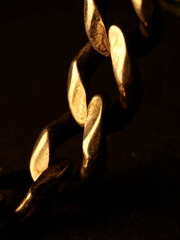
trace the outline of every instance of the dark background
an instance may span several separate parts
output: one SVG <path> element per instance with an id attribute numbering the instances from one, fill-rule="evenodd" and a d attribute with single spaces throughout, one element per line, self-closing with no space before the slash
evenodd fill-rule
<path id="1" fill-rule="evenodd" d="M 156 48 L 145 56 L 136 60 L 142 79 L 144 87 L 144 93 L 142 103 L 137 113 L 129 125 L 121 131 L 108 135 L 108 163 L 107 168 L 98 183 L 92 188 L 87 191 L 82 190 L 77 187 L 64 193 L 60 199 L 53 201 L 48 211 L 26 225 L 6 234 L 0 233 L 0 239 L 6 238 L 39 239 L 119 239 L 123 240 L 148 239 L 180 239 L 180 161 L 180 116 L 179 112 L 180 102 L 180 86 L 179 67 L 180 45 L 180 18 L 163 11 L 165 22 L 164 33 Z M 68 109 L 66 93 L 66 85 L 68 69 L 71 61 L 87 40 L 84 29 L 83 20 L 83 0 L 69 1 L 13 1 L 1 2 L 0 11 L 0 135 L 0 175 L 17 171 L 28 168 L 29 160 L 34 143 L 40 132 L 49 122 L 58 117 Z M 110 91 L 111 96 L 116 90 L 110 61 L 108 60 L 99 67 L 92 80 L 92 86 Z M 23 177 L 19 184 L 19 189 L 13 188 L 13 180 L 9 180 L 6 187 L 1 186 L 3 192 L 7 197 L 6 206 L 15 207 L 28 189 L 27 185 Z M 75 160 L 82 157 L 81 150 L 81 136 L 77 136 L 62 147 L 62 155 Z M 118 15 L 130 24 L 133 14 L 129 14 L 128 3 L 124 1 L 114 1 L 114 7 L 111 1 L 110 16 L 116 19 Z"/>

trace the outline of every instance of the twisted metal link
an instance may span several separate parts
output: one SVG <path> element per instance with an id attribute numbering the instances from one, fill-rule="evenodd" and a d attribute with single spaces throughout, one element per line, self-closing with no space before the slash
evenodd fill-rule
<path id="1" fill-rule="evenodd" d="M 98 0 L 84 0 L 84 20 L 85 28 L 89 41 L 82 49 L 73 60 L 69 68 L 67 88 L 67 94 L 70 112 L 66 113 L 59 119 L 48 125 L 42 132 L 35 145 L 30 162 L 30 170 L 34 183 L 26 196 L 16 209 L 15 214 L 19 216 L 29 216 L 32 210 L 42 196 L 49 195 L 51 189 L 57 188 L 58 182 L 71 177 L 74 173 L 72 165 L 69 161 L 61 161 L 54 163 L 53 160 L 55 150 L 61 143 L 80 132 L 84 130 L 82 143 L 83 159 L 78 174 L 81 180 L 93 179 L 100 175 L 104 168 L 107 156 L 106 151 L 106 133 L 119 130 L 130 121 L 139 106 L 142 90 L 137 69 L 136 68 L 134 58 L 150 51 L 158 40 L 162 29 L 162 21 L 161 14 L 157 0 L 131 0 L 132 5 L 139 20 L 139 27 L 134 33 L 127 33 L 126 30 L 120 28 L 118 24 L 107 27 L 103 19 L 104 15 L 99 7 L 100 5 Z M 99 64 L 101 64 L 107 57 L 111 57 L 112 66 L 119 93 L 119 98 L 115 103 L 111 104 L 106 96 L 97 94 L 88 102 L 86 90 L 91 76 Z"/>
<path id="2" fill-rule="evenodd" d="M 138 99 L 141 94 L 138 90 L 139 86 L 134 71 L 133 60 L 130 56 L 126 37 L 120 27 L 116 25 L 110 26 L 107 34 L 105 25 L 95 0 L 84 0 L 84 17 L 85 29 L 90 43 L 86 44 L 72 62 L 69 72 L 68 79 L 68 99 L 70 110 L 75 120 L 80 126 L 84 126 L 84 135 L 82 147 L 84 156 L 89 160 L 83 161 L 83 172 L 86 171 L 86 177 L 88 174 L 88 165 L 90 162 L 95 162 L 95 156 L 97 156 L 101 143 L 97 138 L 97 131 L 101 136 L 100 124 L 102 116 L 100 113 L 102 108 L 98 108 L 98 102 L 92 107 L 90 113 L 87 109 L 87 98 L 86 87 L 87 81 L 83 77 L 86 65 L 90 54 L 92 54 L 92 46 L 95 51 L 106 57 L 110 56 L 112 61 L 112 65 L 116 82 L 118 87 L 120 107 L 125 113 L 132 112 L 136 108 L 139 103 Z M 146 41 L 146 39 L 151 37 L 155 23 L 154 22 L 155 7 L 154 1 L 146 0 L 148 1 L 138 1 L 132 0 L 132 3 L 140 22 L 140 27 L 138 31 L 139 36 Z M 89 122 L 90 114 L 96 117 L 96 121 Z M 91 154 L 87 154 L 87 149 L 92 149 Z M 102 101 L 100 95 L 97 101 Z M 87 158 L 87 155 L 91 155 L 91 159 Z M 81 177 L 85 176 L 84 175 L 81 170 Z M 84 65 L 82 69 L 82 61 Z"/>

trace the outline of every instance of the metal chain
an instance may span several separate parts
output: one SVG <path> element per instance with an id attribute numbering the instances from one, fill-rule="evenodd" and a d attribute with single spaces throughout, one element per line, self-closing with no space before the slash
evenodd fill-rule
<path id="1" fill-rule="evenodd" d="M 75 174 L 80 181 L 96 179 L 104 169 L 107 157 L 106 150 L 106 133 L 113 131 L 117 131 L 123 128 L 132 118 L 139 106 L 142 94 L 142 86 L 135 63 L 135 58 L 144 54 L 151 50 L 158 41 L 161 34 L 162 24 L 162 17 L 158 2 L 155 0 L 131 0 L 132 5 L 139 20 L 139 27 L 136 31 L 129 33 L 124 29 L 120 28 L 118 24 L 107 26 L 103 19 L 101 6 L 105 2 L 101 0 L 84 0 L 84 22 L 85 28 L 89 41 L 82 49 L 73 60 L 69 68 L 67 88 L 67 94 L 70 112 L 66 113 L 58 119 L 48 125 L 41 133 L 34 147 L 30 161 L 30 170 L 32 178 L 34 182 L 26 196 L 16 209 L 14 213 L 21 221 L 30 215 L 35 208 L 39 206 L 42 200 L 49 195 L 51 195 L 52 190 L 57 188 L 60 182 L 65 182 L 69 179 L 74 179 Z M 107 57 L 111 57 L 112 66 L 119 93 L 119 99 L 112 104 L 106 94 L 95 94 L 89 102 L 87 88 L 91 76 L 99 64 L 101 64 Z M 82 144 L 83 160 L 79 170 L 73 170 L 73 162 L 64 160 L 54 161 L 54 153 L 58 146 L 68 139 L 83 130 L 83 139 Z M 64 189 L 64 184 L 62 190 Z"/>
<path id="2" fill-rule="evenodd" d="M 118 25 L 111 25 L 108 30 L 108 35 L 104 22 L 97 4 L 104 1 L 84 0 L 84 20 L 85 28 L 89 41 L 82 49 L 72 62 L 70 68 L 68 76 L 68 89 L 67 93 L 70 110 L 75 120 L 80 126 L 84 127 L 84 131 L 82 147 L 84 157 L 80 172 L 81 178 L 89 178 L 96 171 L 97 175 L 101 168 L 99 162 L 102 162 L 102 156 L 100 157 L 101 161 L 97 158 L 100 156 L 105 144 L 105 134 L 101 133 L 105 131 L 102 127 L 103 117 L 106 103 L 101 95 L 95 95 L 87 106 L 87 98 L 86 87 L 88 82 L 85 76 L 84 78 L 87 64 L 89 67 L 89 58 L 92 62 L 92 56 L 97 59 L 97 55 L 100 54 L 105 57 L 111 56 L 112 65 L 116 82 L 119 90 L 119 110 L 116 111 L 116 115 L 120 110 L 120 118 L 124 118 L 128 121 L 128 115 L 132 116 L 135 112 L 139 104 L 141 96 L 141 86 L 134 65 L 133 58 L 130 58 L 130 50 L 133 47 L 128 47 L 128 40 L 123 31 Z M 159 21 L 157 21 L 160 17 L 158 9 L 158 5 L 156 1 L 148 0 L 132 0 L 132 3 L 140 22 L 140 26 L 136 33 L 136 35 L 146 49 L 150 48 L 149 42 L 153 42 L 154 34 L 157 41 L 158 37 L 156 32 L 157 26 L 159 31 Z M 92 47 L 94 49 L 97 53 L 93 53 Z M 107 114 L 111 116 L 111 111 Z M 121 121 L 117 124 L 120 125 Z"/>

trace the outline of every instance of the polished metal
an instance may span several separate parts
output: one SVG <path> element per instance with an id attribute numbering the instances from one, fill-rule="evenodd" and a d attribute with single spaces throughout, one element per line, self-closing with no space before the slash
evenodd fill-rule
<path id="1" fill-rule="evenodd" d="M 88 84 L 90 76 L 92 75 L 97 66 L 105 59 L 97 53 L 93 48 L 90 42 L 88 42 L 80 51 L 76 57 L 73 60 L 70 66 L 68 75 L 67 88 L 67 92 L 69 107 L 70 110 L 72 115 L 77 123 L 82 127 L 84 126 L 85 121 L 87 114 L 87 99 L 86 88 Z"/>
<path id="2" fill-rule="evenodd" d="M 25 197 L 15 210 L 15 213 L 20 220 L 18 221 L 22 221 L 24 220 L 30 215 L 31 215 L 34 210 L 43 202 L 45 198 L 49 197 L 50 194 L 50 197 L 54 188 L 55 190 L 58 185 L 58 183 L 71 174 L 73 167 L 73 166 L 72 162 L 65 160 L 60 160 L 60 161 L 54 164 L 53 164 L 46 169 L 33 184 L 30 188 L 26 196 Z"/>
<path id="3" fill-rule="evenodd" d="M 49 136 L 49 132 L 47 128 L 45 128 L 40 135 L 34 147 L 34 149 L 31 156 L 30 163 L 30 169 L 31 175 L 34 181 L 39 177 L 44 170 L 48 168 L 50 156 L 50 149 Z"/>
<path id="4" fill-rule="evenodd" d="M 106 133 L 113 131 L 118 131 L 128 124 L 134 115 L 140 103 L 142 92 L 142 86 L 134 58 L 148 52 L 157 42 L 162 31 L 162 17 L 158 2 L 155 0 L 131 0 L 135 11 L 140 23 L 139 28 L 134 32 L 130 34 L 126 34 L 124 29 L 121 29 L 118 25 L 106 24 L 109 28 L 107 33 L 104 21 L 104 16 L 98 0 L 84 0 L 84 22 L 85 28 L 89 41 L 81 50 L 71 63 L 69 70 L 67 92 L 69 107 L 70 111 L 48 125 L 42 131 L 34 147 L 30 161 L 30 172 L 34 182 L 25 197 L 15 210 L 14 213 L 21 221 L 30 216 L 34 209 L 38 208 L 45 199 L 52 196 L 52 191 L 65 185 L 63 181 L 69 179 L 74 180 L 74 174 L 78 180 L 85 181 L 95 179 L 98 177 L 104 168 L 107 156 L 106 139 Z M 87 88 L 88 83 L 92 74 L 99 64 L 108 57 L 111 59 L 114 75 L 119 92 L 119 99 L 110 105 L 101 94 L 96 94 L 89 100 Z M 71 161 L 63 160 L 56 162 L 54 158 L 56 149 L 66 140 L 82 131 L 84 129 L 82 145 L 83 159 L 77 171 L 73 172 L 73 165 Z M 1 196 L 0 205 L 4 198 Z M 105 1 L 100 2 L 105 4 Z"/>
<path id="5" fill-rule="evenodd" d="M 82 82 L 80 74 L 78 69 L 77 62 L 78 61 L 74 60 L 71 65 L 69 74 L 68 95 L 69 104 L 72 114 L 80 126 L 84 126 L 85 119 L 87 114 L 87 102 L 85 90 L 84 86 Z"/>
<path id="6" fill-rule="evenodd" d="M 103 163 L 105 156 L 102 157 L 102 151 L 105 150 L 104 147 L 105 139 L 103 125 L 103 120 L 105 108 L 105 103 L 101 95 L 95 95 L 92 99 L 88 106 L 87 116 L 84 128 L 83 141 L 82 145 L 83 155 L 83 162 L 81 167 L 80 172 L 82 179 L 87 179 L 91 177 L 93 175 L 97 174 L 97 171 L 102 170 L 104 165 Z"/>
<path id="7" fill-rule="evenodd" d="M 31 175 L 34 181 L 36 181 L 43 171 L 47 169 L 51 160 L 52 161 L 54 153 L 57 147 L 61 144 L 66 140 L 75 135 L 82 130 L 81 129 L 77 124 L 76 124 L 71 115 L 68 111 L 58 119 L 49 124 L 41 133 L 34 147 L 31 157 L 29 166 Z"/>
<path id="8" fill-rule="evenodd" d="M 87 101 L 83 76 L 84 76 L 84 72 L 83 72 L 85 67 L 86 61 L 91 53 L 92 51 L 92 47 L 90 43 L 87 43 L 79 53 L 74 59 L 71 64 L 69 69 L 68 78 L 67 92 L 69 107 L 74 118 L 79 125 L 83 127 L 85 122 L 85 120 L 87 113 Z"/>
<path id="9" fill-rule="evenodd" d="M 139 28 L 133 33 L 131 35 L 130 39 L 133 51 L 135 56 L 141 56 L 146 54 L 153 49 L 159 40 L 162 34 L 164 22 L 163 23 L 163 18 L 161 9 L 158 0 L 131 0 L 133 6 L 137 16 L 139 20 Z"/>
<path id="10" fill-rule="evenodd" d="M 113 69 L 115 77 L 118 87 L 120 95 L 120 100 L 121 104 L 124 109 L 127 109 L 128 105 L 127 103 L 128 99 L 128 88 L 130 84 L 131 86 L 133 75 L 132 77 L 132 72 L 130 58 L 128 52 L 124 35 L 122 31 L 118 26 L 114 25 L 113 25 L 109 28 L 108 37 L 109 35 L 110 50 L 112 62 Z"/>
<path id="11" fill-rule="evenodd" d="M 105 56 L 109 56 L 109 44 L 105 26 L 101 15 L 95 0 L 85 0 L 84 3 L 84 19 L 85 29 L 90 42 L 96 51 Z"/>
<path id="12" fill-rule="evenodd" d="M 153 13 L 154 7 L 154 0 L 131 0 L 136 13 L 140 21 L 141 22 L 140 27 L 144 36 L 148 38 L 149 36 L 148 30 L 150 21 Z"/>

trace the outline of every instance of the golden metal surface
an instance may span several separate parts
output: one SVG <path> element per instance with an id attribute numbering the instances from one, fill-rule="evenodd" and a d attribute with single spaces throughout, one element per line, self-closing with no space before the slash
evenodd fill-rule
<path id="1" fill-rule="evenodd" d="M 67 93 L 69 106 L 71 113 L 78 124 L 83 127 L 87 113 L 87 103 L 85 87 L 85 82 L 83 82 L 88 80 L 83 78 L 85 78 L 87 64 L 88 66 L 90 61 L 93 59 L 95 52 L 92 47 L 90 43 L 88 42 L 81 50 L 78 54 L 74 59 L 71 64 L 68 75 L 67 88 Z M 91 75 L 91 73 L 88 74 Z"/>
<path id="2" fill-rule="evenodd" d="M 102 145 L 102 123 L 103 107 L 104 109 L 103 102 L 101 96 L 97 95 L 92 98 L 92 99 L 88 106 L 88 111 L 86 121 L 84 127 L 83 143 L 82 146 L 84 159 L 83 157 L 83 163 L 81 169 L 81 174 L 82 178 L 86 178 L 89 173 L 94 166 L 93 166 L 95 163 L 101 149 L 100 149 Z"/>
<path id="3" fill-rule="evenodd" d="M 154 8 L 153 1 L 154 0 L 131 0 L 136 13 L 141 22 L 140 28 L 145 37 L 149 37 L 148 30 L 149 21 L 153 13 Z"/>
<path id="4" fill-rule="evenodd" d="M 68 83 L 67 92 L 70 111 L 59 119 L 52 122 L 42 131 L 34 147 L 30 161 L 30 171 L 34 182 L 25 197 L 14 212 L 22 219 L 27 218 L 36 208 L 41 206 L 44 200 L 52 196 L 53 191 L 57 189 L 61 192 L 67 183 L 79 180 L 80 176 L 82 180 L 90 180 L 100 175 L 105 165 L 107 156 L 106 147 L 106 138 L 105 136 L 108 131 L 114 131 L 123 127 L 130 121 L 136 110 L 141 96 L 141 88 L 137 77 L 138 75 L 133 61 L 132 63 L 129 55 L 124 34 L 118 26 L 113 25 L 109 28 L 108 37 L 101 13 L 98 8 L 100 1 L 96 0 L 84 0 L 84 19 L 86 31 L 89 41 L 72 61 L 68 75 Z M 109 112 L 106 116 L 106 121 L 104 121 L 104 117 L 107 107 L 103 97 L 99 95 L 95 95 L 87 107 L 86 91 L 85 87 L 91 74 L 103 59 L 111 54 L 112 64 L 115 78 L 119 89 L 120 99 L 109 107 Z M 151 34 L 157 37 L 161 24 L 157 25 L 159 13 L 158 9 L 158 5 L 154 7 L 155 0 L 131 0 L 137 15 L 140 21 L 140 27 L 130 37 L 134 43 L 132 46 L 128 43 L 131 52 L 134 46 L 139 52 L 142 47 L 147 48 L 146 43 L 150 44 L 154 40 Z M 73 162 L 62 159 L 58 162 L 53 163 L 55 150 L 66 140 L 79 132 L 82 128 L 77 125 L 84 126 L 83 143 L 82 142 L 83 157 L 83 162 L 81 167 L 79 176 L 79 163 L 77 170 L 73 168 Z M 50 158 L 52 162 L 49 167 Z M 137 74 L 137 76 L 133 75 L 132 72 Z M 140 47 L 138 50 L 137 43 Z"/>
<path id="5" fill-rule="evenodd" d="M 134 8 L 135 10 L 137 15 L 141 21 L 145 23 L 146 22 L 148 21 L 152 14 L 153 10 L 153 1 L 151 0 L 131 0 Z"/>
<path id="6" fill-rule="evenodd" d="M 130 84 L 131 84 L 132 76 L 130 60 L 127 50 L 125 38 L 123 33 L 119 27 L 114 25 L 112 25 L 109 29 L 108 38 L 109 36 L 110 50 L 111 56 L 114 74 L 118 87 L 120 95 L 120 101 L 123 108 L 126 109 L 127 107 L 127 89 Z"/>
<path id="7" fill-rule="evenodd" d="M 32 198 L 32 194 L 31 191 L 28 191 L 27 195 L 25 197 L 16 209 L 15 212 L 16 213 L 23 211 L 21 210 L 27 208 L 27 206 L 31 203 L 33 196 Z"/>
<path id="8" fill-rule="evenodd" d="M 30 163 L 30 172 L 32 177 L 35 182 L 38 177 L 39 177 L 44 170 L 48 168 L 50 152 L 49 141 L 49 133 L 47 128 L 45 128 L 41 133 L 35 145 L 31 156 Z"/>
<path id="9" fill-rule="evenodd" d="M 36 208 L 38 206 L 45 200 L 43 199 L 50 197 L 49 193 L 52 193 L 52 190 L 58 185 L 60 180 L 62 181 L 66 179 L 69 175 L 71 175 L 73 168 L 73 164 L 71 161 L 67 160 L 60 160 L 60 161 L 50 166 L 44 171 L 42 173 L 38 178 L 32 185 L 29 190 L 27 194 L 16 209 L 15 212 L 21 219 L 22 220 L 28 217 Z"/>
<path id="10" fill-rule="evenodd" d="M 93 158 L 96 154 L 98 150 L 98 146 L 101 138 L 101 125 L 102 111 L 103 105 L 102 100 L 100 96 L 94 96 L 89 104 L 88 108 L 88 112 L 87 117 L 84 128 L 83 143 L 83 152 L 85 159 L 89 159 Z M 91 143 L 92 141 L 98 143 L 92 145 Z"/>
<path id="11" fill-rule="evenodd" d="M 103 22 L 101 15 L 94 0 L 85 0 L 84 3 L 84 20 L 86 32 L 89 39 L 89 40 L 96 51 L 105 56 L 109 56 L 109 46 L 108 39 L 104 23 Z"/>
<path id="12" fill-rule="evenodd" d="M 85 119 L 87 114 L 87 109 L 86 94 L 84 86 L 82 82 L 82 80 L 78 67 L 77 63 L 78 59 L 75 59 L 71 64 L 69 71 L 68 78 L 68 97 L 69 107 L 73 116 L 76 121 L 80 126 L 84 126 Z"/>
<path id="13" fill-rule="evenodd" d="M 76 123 L 69 112 L 63 114 L 60 118 L 55 120 L 45 127 L 45 128 L 41 133 L 33 149 L 30 161 L 30 165 L 29 166 L 31 175 L 34 181 L 40 176 L 42 172 L 48 168 L 50 160 L 51 158 L 51 164 L 53 161 L 53 157 L 56 150 L 64 141 L 70 138 L 78 133 L 82 130 Z"/>

